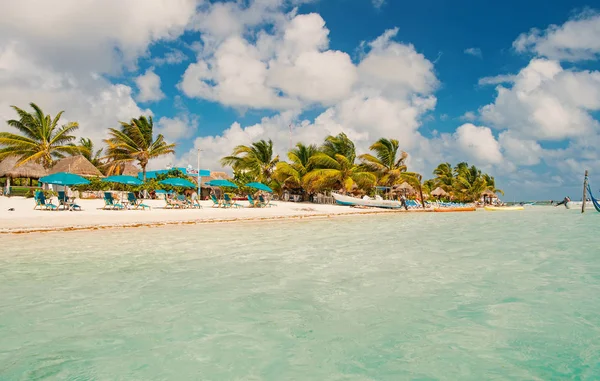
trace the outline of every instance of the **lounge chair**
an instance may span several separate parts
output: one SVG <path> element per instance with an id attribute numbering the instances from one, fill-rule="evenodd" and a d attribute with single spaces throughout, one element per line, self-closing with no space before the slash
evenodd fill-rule
<path id="1" fill-rule="evenodd" d="M 187 199 L 184 195 L 178 195 L 176 200 L 178 201 L 183 208 L 191 208 L 192 206 L 192 205 L 191 201 Z"/>
<path id="2" fill-rule="evenodd" d="M 51 203 L 51 201 L 45 199 L 45 195 L 44 195 L 43 191 L 36 191 L 34 195 L 34 198 L 36 202 L 36 205 L 34 206 L 34 210 L 39 207 L 42 210 L 57 210 L 57 206 Z"/>
<path id="3" fill-rule="evenodd" d="M 200 203 L 200 199 L 196 197 L 195 199 L 193 195 L 192 197 L 191 202 L 191 207 L 193 208 L 197 208 L 202 209 L 202 205 Z"/>
<path id="4" fill-rule="evenodd" d="M 130 192 L 128 192 L 128 200 L 131 206 L 136 210 L 140 208 L 141 207 L 144 211 L 146 208 L 151 209 L 151 207 L 143 203 L 143 201 L 137 198 L 134 193 Z"/>
<path id="5" fill-rule="evenodd" d="M 102 209 L 110 208 L 113 210 L 119 209 L 120 210 L 124 209 L 124 206 L 118 202 L 118 201 L 113 198 L 112 193 L 108 192 L 104 192 L 104 199 L 105 205 Z"/>
<path id="6" fill-rule="evenodd" d="M 242 205 L 235 203 L 235 201 L 228 195 L 230 194 L 224 194 L 224 207 L 233 207 L 237 208 L 242 207 Z"/>
<path id="7" fill-rule="evenodd" d="M 213 203 L 212 207 L 215 208 L 215 207 L 218 208 L 222 206 L 222 202 L 219 200 L 217 198 L 214 194 L 211 194 L 210 197 L 213 202 Z"/>
<path id="8" fill-rule="evenodd" d="M 250 205 L 250 207 L 262 207 L 262 205 L 257 201 L 253 199 L 252 195 L 249 194 L 247 197 L 248 201 Z"/>
<path id="9" fill-rule="evenodd" d="M 261 195 L 259 197 L 259 202 L 265 207 L 278 206 L 275 204 L 270 203 L 270 200 L 265 200 L 265 197 Z"/>
<path id="10" fill-rule="evenodd" d="M 169 198 L 169 196 L 167 195 L 165 195 L 165 200 L 166 204 L 165 208 L 167 209 L 172 208 L 182 208 L 183 206 L 177 199 Z"/>
<path id="11" fill-rule="evenodd" d="M 81 207 L 74 202 L 75 201 L 70 201 L 70 199 L 66 194 L 64 191 L 58 191 L 58 198 L 59 204 L 58 208 L 63 207 L 63 209 L 67 209 L 72 210 L 77 209 L 81 210 Z"/>

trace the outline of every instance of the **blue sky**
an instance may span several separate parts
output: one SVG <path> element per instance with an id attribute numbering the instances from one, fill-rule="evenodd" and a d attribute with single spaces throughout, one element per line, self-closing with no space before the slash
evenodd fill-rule
<path id="1" fill-rule="evenodd" d="M 507 199 L 557 199 L 578 194 L 583 170 L 598 167 L 598 115 L 600 108 L 599 39 L 600 17 L 590 2 L 505 1 L 493 3 L 469 0 L 458 4 L 446 1 L 412 2 L 365 0 L 254 0 L 231 2 L 214 2 L 195 0 L 150 0 L 121 4 L 115 0 L 82 4 L 74 0 L 67 0 L 59 6 L 39 10 L 47 14 L 48 26 L 40 25 L 18 4 L 0 5 L 0 81 L 6 90 L 0 98 L 0 119 L 12 118 L 8 105 L 34 101 L 50 112 L 66 109 L 65 117 L 80 121 L 82 135 L 91 136 L 99 145 L 108 126 L 142 113 L 152 114 L 160 132 L 179 145 L 177 155 L 152 163 L 157 169 L 168 164 L 195 164 L 197 147 L 202 149 L 202 166 L 219 171 L 218 159 L 237 145 L 265 138 L 273 138 L 278 153 L 284 156 L 289 144 L 289 125 L 293 128 L 292 140 L 318 144 L 326 135 L 344 131 L 356 141 L 359 150 L 366 151 L 369 144 L 381 137 L 397 138 L 410 156 L 409 167 L 430 177 L 431 171 L 440 161 L 475 163 L 496 177 Z M 31 0 L 27 2 L 45 8 L 44 2 Z M 81 25 L 66 22 L 76 15 Z"/>

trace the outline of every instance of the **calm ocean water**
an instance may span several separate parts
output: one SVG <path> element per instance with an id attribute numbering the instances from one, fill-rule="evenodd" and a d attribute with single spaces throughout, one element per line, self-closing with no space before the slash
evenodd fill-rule
<path id="1" fill-rule="evenodd" d="M 103 231 L 0 236 L 0 380 L 513 380 L 600 379 L 600 214 L 591 211 L 584 215 L 560 208 L 534 207 L 523 212 L 366 216 L 323 220 L 190 226 Z"/>

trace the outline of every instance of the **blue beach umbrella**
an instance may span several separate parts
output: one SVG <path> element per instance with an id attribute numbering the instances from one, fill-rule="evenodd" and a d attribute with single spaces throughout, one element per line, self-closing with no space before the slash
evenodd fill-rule
<path id="1" fill-rule="evenodd" d="M 208 182 L 204 183 L 209 186 L 220 187 L 228 187 L 237 188 L 239 187 L 235 184 L 227 180 L 221 179 L 215 179 L 217 180 L 212 180 Z"/>
<path id="2" fill-rule="evenodd" d="M 143 184 L 143 182 L 137 178 L 132 176 L 122 175 L 113 175 L 115 176 L 110 176 L 102 180 L 104 182 L 116 183 L 121 184 L 129 185 L 138 186 Z"/>
<path id="3" fill-rule="evenodd" d="M 65 172 L 59 172 L 54 174 L 53 174 L 40 178 L 39 182 L 47 184 L 66 186 L 85 185 L 91 184 L 88 180 L 78 175 Z"/>
<path id="4" fill-rule="evenodd" d="M 273 193 L 273 190 L 269 187 L 268 186 L 261 183 L 256 182 L 246 184 L 247 188 L 248 187 L 256 189 L 270 193 Z"/>
<path id="5" fill-rule="evenodd" d="M 159 184 L 167 185 L 177 187 L 196 188 L 197 185 L 186 179 L 180 178 L 167 178 L 167 179 L 160 181 Z"/>

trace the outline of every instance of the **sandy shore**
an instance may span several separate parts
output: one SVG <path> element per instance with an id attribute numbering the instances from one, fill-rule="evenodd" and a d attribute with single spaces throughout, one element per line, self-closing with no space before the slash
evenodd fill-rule
<path id="1" fill-rule="evenodd" d="M 326 205 L 306 203 L 276 202 L 277 206 L 265 208 L 248 208 L 248 202 L 238 202 L 244 208 L 212 208 L 212 201 L 202 201 L 203 209 L 165 209 L 165 200 L 148 200 L 144 202 L 153 208 L 149 210 L 103 210 L 104 200 L 77 200 L 77 204 L 82 207 L 83 211 L 56 211 L 32 210 L 35 204 L 33 199 L 0 197 L 0 233 L 26 233 L 30 232 L 72 230 L 165 225 L 174 224 L 185 224 L 240 221 L 250 221 L 284 219 L 329 217 L 344 215 L 383 213 L 395 213 L 400 212 L 381 209 L 361 209 L 336 205 Z M 52 201 L 57 204 L 56 197 Z"/>

